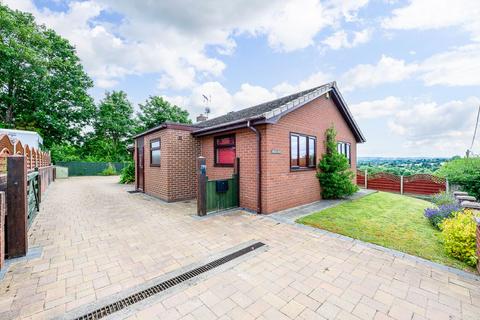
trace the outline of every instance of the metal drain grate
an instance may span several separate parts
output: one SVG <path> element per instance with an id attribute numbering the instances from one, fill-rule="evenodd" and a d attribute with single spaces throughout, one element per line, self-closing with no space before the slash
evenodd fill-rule
<path id="1" fill-rule="evenodd" d="M 105 306 L 75 319 L 76 320 L 90 320 L 103 318 L 111 314 L 159 293 L 185 281 L 204 273 L 226 263 L 247 253 L 257 249 L 265 245 L 263 242 L 258 242 L 239 250 L 199 267 L 146 289 L 131 295 L 125 298 Z"/>

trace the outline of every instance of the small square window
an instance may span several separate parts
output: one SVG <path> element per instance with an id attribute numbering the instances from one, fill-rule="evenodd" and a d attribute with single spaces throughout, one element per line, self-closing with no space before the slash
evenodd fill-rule
<path id="1" fill-rule="evenodd" d="M 214 162 L 215 166 L 233 167 L 235 160 L 236 156 L 235 135 L 227 135 L 229 136 L 214 137 Z"/>

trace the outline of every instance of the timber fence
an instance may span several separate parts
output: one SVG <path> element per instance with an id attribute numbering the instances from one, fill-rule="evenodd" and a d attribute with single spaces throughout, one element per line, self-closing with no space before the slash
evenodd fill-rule
<path id="1" fill-rule="evenodd" d="M 55 180 L 55 167 L 51 165 L 50 153 L 24 145 L 19 141 L 12 142 L 7 135 L 0 135 L 0 268 L 3 267 L 4 258 L 12 258 L 26 255 L 28 248 L 28 230 L 40 208 L 42 196 L 47 190 L 48 186 Z"/>
<path id="2" fill-rule="evenodd" d="M 384 172 L 370 174 L 367 170 L 363 171 L 357 170 L 356 181 L 358 186 L 363 188 L 389 192 L 393 192 L 402 194 L 423 195 L 432 195 L 440 192 L 449 190 L 448 180 L 428 174 L 417 174 L 406 176 L 400 176 Z"/>

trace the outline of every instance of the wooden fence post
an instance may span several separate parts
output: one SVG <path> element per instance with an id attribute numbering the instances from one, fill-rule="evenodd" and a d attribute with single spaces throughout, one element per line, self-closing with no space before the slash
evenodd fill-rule
<path id="1" fill-rule="evenodd" d="M 0 271 L 4 265 L 5 251 L 5 217 L 6 210 L 5 203 L 5 192 L 1 191 L 3 192 L 0 192 Z"/>
<path id="2" fill-rule="evenodd" d="M 42 194 L 42 190 L 43 186 L 42 185 L 44 182 L 42 178 L 42 174 L 43 170 L 41 172 L 39 168 L 37 168 L 34 170 L 38 172 L 37 180 L 38 178 L 38 185 L 37 183 L 38 191 L 38 204 L 42 203 L 41 202 Z"/>
<path id="3" fill-rule="evenodd" d="M 25 160 L 25 156 L 15 155 L 7 158 L 7 209 L 6 224 L 7 228 L 6 243 L 6 247 L 9 258 L 27 255 L 26 254 L 28 249 L 27 228 L 27 165 Z"/>
<path id="4" fill-rule="evenodd" d="M 368 181 L 367 183 L 368 179 L 368 171 L 369 170 L 365 169 L 364 179 L 364 183 L 365 189 L 368 189 Z"/>
<path id="5" fill-rule="evenodd" d="M 445 179 L 446 194 L 447 193 L 451 192 L 450 191 L 450 187 L 448 179 Z"/>
<path id="6" fill-rule="evenodd" d="M 197 157 L 197 184 L 198 182 L 197 189 L 197 214 L 200 216 L 205 216 L 207 211 L 206 204 L 206 184 L 207 180 L 206 173 L 206 157 Z"/>
<path id="7" fill-rule="evenodd" d="M 400 177 L 400 192 L 403 196 L 404 190 L 404 177 L 402 174 Z"/>

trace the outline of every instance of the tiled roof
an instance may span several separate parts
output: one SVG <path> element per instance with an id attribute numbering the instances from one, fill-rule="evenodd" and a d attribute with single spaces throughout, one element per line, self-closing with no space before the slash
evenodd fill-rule
<path id="1" fill-rule="evenodd" d="M 332 83 L 328 83 L 323 85 L 289 95 L 272 101 L 267 102 L 254 106 L 239 110 L 239 111 L 230 112 L 224 115 L 201 122 L 196 123 L 192 126 L 199 128 L 206 128 L 216 126 L 235 121 L 252 118 L 263 115 L 263 114 L 273 110 L 290 102 L 298 98 L 314 91 L 322 87 L 326 87 L 334 85 Z"/>
<path id="2" fill-rule="evenodd" d="M 135 136 L 136 138 L 155 131 L 166 128 L 171 128 L 191 131 L 196 136 L 206 135 L 248 125 L 252 121 L 254 125 L 260 123 L 267 121 L 274 124 L 277 118 L 294 110 L 328 92 L 332 92 L 333 97 L 337 103 L 339 109 L 355 136 L 358 142 L 365 142 L 365 139 L 360 129 L 350 113 L 346 104 L 337 88 L 335 82 L 331 82 L 310 89 L 299 92 L 277 99 L 233 112 L 201 122 L 193 124 L 183 124 L 166 122 Z"/>

